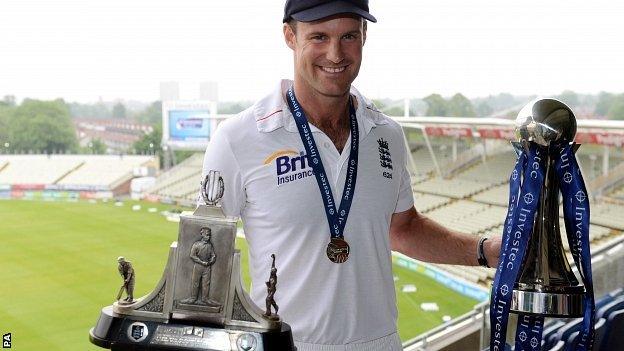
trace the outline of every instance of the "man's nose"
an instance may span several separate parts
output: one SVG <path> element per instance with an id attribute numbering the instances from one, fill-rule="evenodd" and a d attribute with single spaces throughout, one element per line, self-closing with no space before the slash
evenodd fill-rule
<path id="1" fill-rule="evenodd" d="M 344 52 L 343 52 L 341 40 L 332 40 L 329 45 L 329 49 L 327 55 L 327 59 L 332 62 L 335 63 L 339 63 L 343 61 L 344 59 Z"/>

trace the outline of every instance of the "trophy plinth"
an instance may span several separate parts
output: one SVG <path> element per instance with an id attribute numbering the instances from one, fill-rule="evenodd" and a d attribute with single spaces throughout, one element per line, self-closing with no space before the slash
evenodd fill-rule
<path id="1" fill-rule="evenodd" d="M 191 216 L 181 216 L 178 238 L 170 247 L 168 261 L 161 280 L 150 294 L 130 303 L 115 303 L 102 309 L 100 317 L 95 327 L 90 330 L 90 341 L 98 346 L 115 350 L 166 350 L 179 349 L 183 350 L 240 351 L 295 350 L 290 327 L 276 315 L 265 316 L 263 311 L 254 304 L 243 287 L 240 275 L 240 251 L 234 248 L 238 220 L 226 217 L 218 203 L 223 193 L 223 182 L 218 173 L 211 171 L 202 184 L 202 196 L 206 204 L 200 205 Z"/>
<path id="2" fill-rule="evenodd" d="M 560 101 L 552 99 L 538 99 L 526 105 L 520 112 L 516 120 L 516 133 L 520 141 L 513 145 L 517 148 L 524 147 L 525 142 L 534 142 L 548 148 L 544 183 L 541 189 L 540 201 L 531 236 L 518 281 L 514 286 L 511 311 L 518 313 L 570 318 L 583 316 L 583 299 L 585 288 L 575 276 L 565 255 L 562 243 L 559 222 L 559 197 L 560 189 L 554 167 L 555 159 L 554 146 L 573 142 L 576 132 L 576 120 L 571 110 Z"/>

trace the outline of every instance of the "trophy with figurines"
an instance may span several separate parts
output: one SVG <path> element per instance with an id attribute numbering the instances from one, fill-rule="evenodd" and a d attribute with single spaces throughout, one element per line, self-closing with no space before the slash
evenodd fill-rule
<path id="1" fill-rule="evenodd" d="M 223 181 L 218 171 L 211 171 L 202 182 L 201 191 L 204 204 L 199 205 L 192 215 L 181 216 L 177 241 L 171 244 L 168 261 L 161 280 L 150 294 L 135 300 L 130 297 L 103 308 L 95 327 L 90 330 L 90 341 L 96 345 L 113 350 L 178 350 L 244 351 L 295 350 L 290 326 L 282 321 L 277 314 L 277 305 L 273 299 L 277 281 L 277 272 L 274 259 L 268 284 L 267 306 L 274 306 L 276 313 L 264 312 L 254 304 L 243 287 L 240 275 L 240 251 L 235 249 L 237 219 L 226 217 L 218 203 L 224 192 Z M 124 283 L 121 289 L 127 290 L 131 279 L 134 286 L 134 271 L 129 279 L 120 268 Z"/>
<path id="2" fill-rule="evenodd" d="M 589 241 L 589 202 L 587 192 L 575 154 L 580 145 L 574 143 L 577 126 L 575 117 L 570 108 L 560 101 L 546 98 L 533 100 L 520 111 L 516 120 L 517 141 L 513 143 L 518 158 L 510 177 L 509 207 L 504 226 L 503 239 L 500 258 L 493 284 L 490 309 L 491 334 L 490 339 L 490 350 L 504 350 L 509 311 L 518 314 L 515 344 L 515 350 L 541 350 L 544 317 L 571 318 L 583 317 L 578 336 L 574 342 L 574 351 L 591 350 L 594 330 L 594 302 Z M 562 242 L 560 223 L 560 203 L 562 208 L 565 230 L 571 253 L 579 273 L 577 278 L 566 256 Z"/>

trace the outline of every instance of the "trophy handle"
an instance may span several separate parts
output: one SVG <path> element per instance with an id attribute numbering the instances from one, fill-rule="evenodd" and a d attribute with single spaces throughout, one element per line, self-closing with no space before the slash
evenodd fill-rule
<path id="1" fill-rule="evenodd" d="M 224 183 L 219 171 L 210 170 L 201 183 L 201 194 L 204 201 L 207 205 L 212 206 L 216 206 L 218 202 L 222 197 L 224 192 Z"/>

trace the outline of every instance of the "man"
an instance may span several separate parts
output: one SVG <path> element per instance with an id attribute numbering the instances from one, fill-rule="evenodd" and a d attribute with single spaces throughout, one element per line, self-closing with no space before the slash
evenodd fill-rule
<path id="1" fill-rule="evenodd" d="M 391 250 L 399 251 L 417 259 L 440 263 L 477 265 L 478 238 L 449 231 L 415 211 L 409 175 L 406 168 L 408 156 L 401 127 L 380 112 L 351 85 L 359 72 L 366 35 L 366 20 L 375 22 L 366 0 L 336 1 L 288 0 L 285 6 L 283 33 L 286 44 L 294 53 L 294 81 L 283 81 L 275 91 L 234 118 L 224 121 L 213 135 L 205 156 L 203 173 L 216 169 L 222 172 L 225 188 L 222 206 L 227 215 L 241 217 L 250 249 L 250 268 L 253 284 L 251 295 L 258 306 L 264 301 L 263 278 L 269 269 L 264 258 L 274 252 L 280 262 L 280 288 L 274 297 L 280 305 L 281 318 L 292 326 L 295 341 L 299 350 L 401 350 L 401 343 L 396 331 L 397 311 L 391 261 Z M 500 239 L 491 238 L 484 243 L 485 255 L 491 267 L 497 263 Z"/>
<path id="2" fill-rule="evenodd" d="M 191 281 L 191 296 L 181 301 L 181 303 L 214 307 L 220 307 L 219 303 L 213 300 L 209 299 L 212 265 L 216 262 L 216 257 L 213 245 L 211 241 L 211 229 L 207 227 L 200 228 L 200 239 L 193 243 L 189 256 L 194 263 Z"/>
<path id="3" fill-rule="evenodd" d="M 118 270 L 120 274 L 124 281 L 124 288 L 126 292 L 127 297 L 122 301 L 129 303 L 133 302 L 133 293 L 135 282 L 135 274 L 134 270 L 130 261 L 126 261 L 124 257 L 120 256 L 118 259 Z"/>

